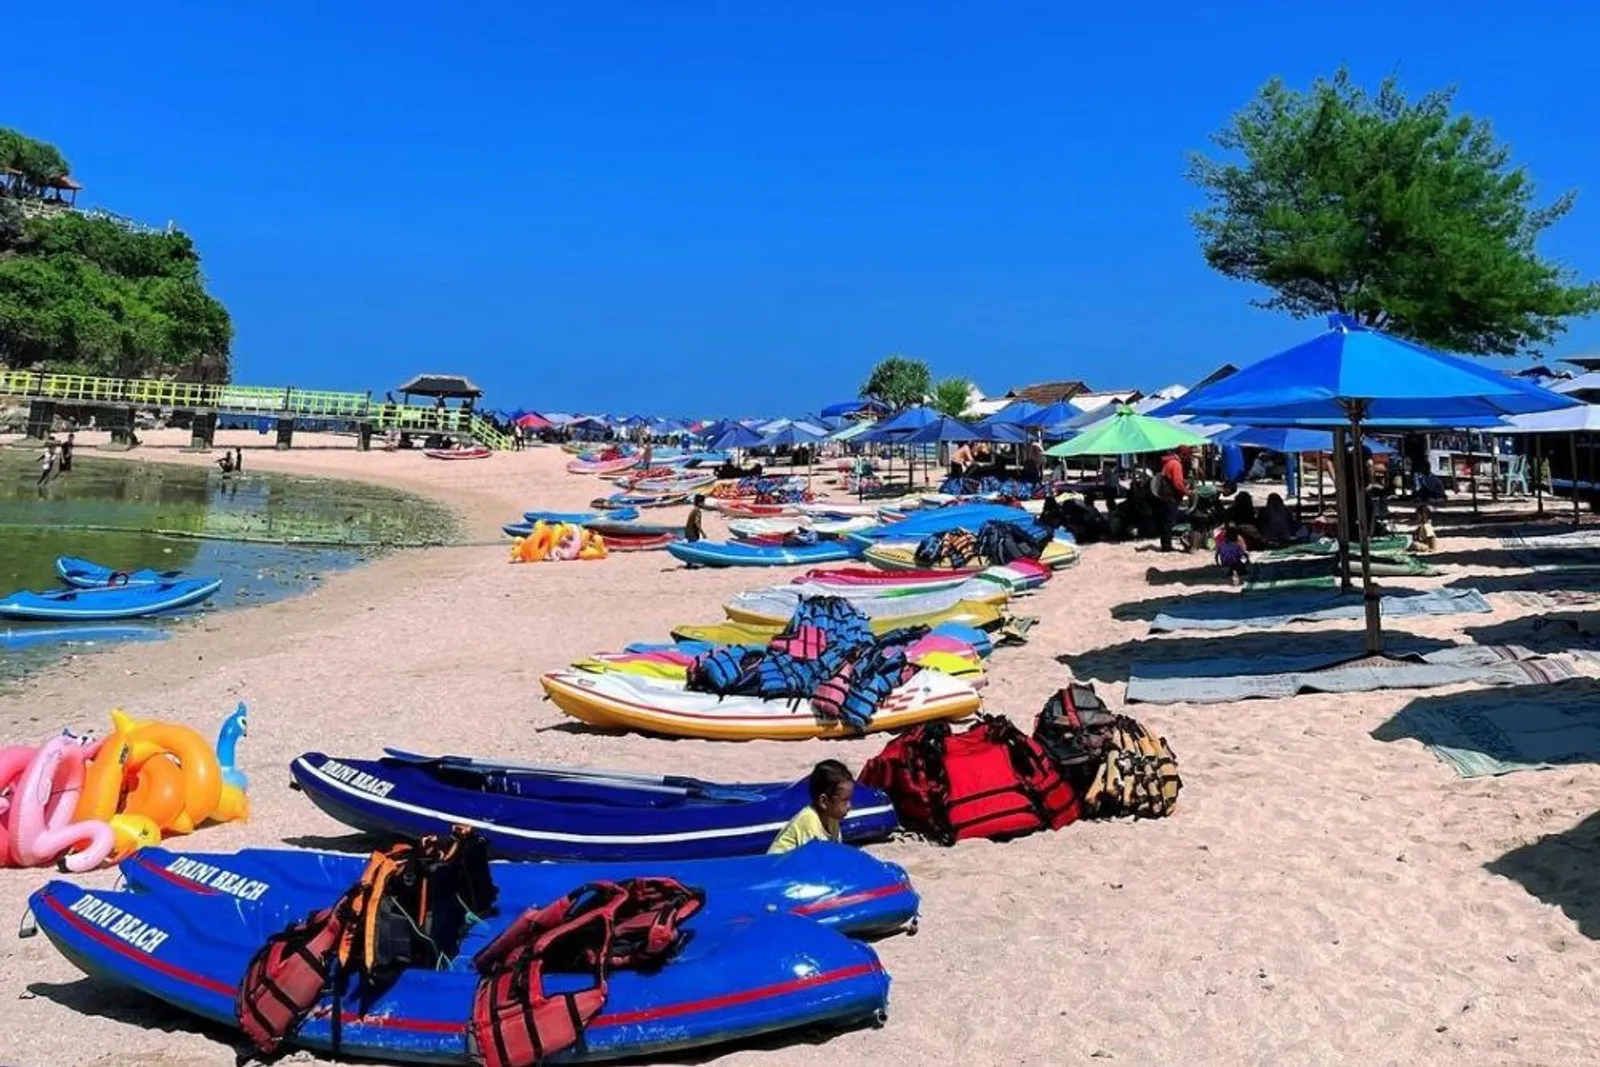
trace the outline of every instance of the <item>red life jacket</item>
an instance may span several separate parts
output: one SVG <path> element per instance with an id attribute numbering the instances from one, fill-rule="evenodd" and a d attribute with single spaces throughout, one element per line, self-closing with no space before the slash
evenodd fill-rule
<path id="1" fill-rule="evenodd" d="M 861 782 L 889 791 L 902 824 L 945 844 L 976 837 L 999 839 L 1018 837 L 1045 827 L 1057 829 L 1076 820 L 1081 813 L 1078 795 L 1059 775 L 1040 746 L 1001 716 L 982 716 L 974 726 L 956 735 L 943 723 L 921 726 L 894 740 L 862 769 Z"/>
<path id="2" fill-rule="evenodd" d="M 385 982 L 410 965 L 432 966 L 438 953 L 453 952 L 463 930 L 465 907 L 479 914 L 492 913 L 496 892 L 488 877 L 487 844 L 480 835 L 459 831 L 449 835 L 428 835 L 415 844 L 404 843 L 373 853 L 360 879 L 332 905 L 270 937 L 250 960 L 235 1000 L 235 1016 L 242 1030 L 260 1052 L 271 1055 L 326 992 L 335 996 L 334 1050 L 337 1054 L 340 1012 L 338 1002 L 352 973 L 366 984 Z"/>
<path id="3" fill-rule="evenodd" d="M 601 882 L 586 885 L 549 905 L 528 911 L 473 958 L 482 977 L 475 994 L 468 1035 L 474 1059 L 488 1067 L 530 1067 L 577 1043 L 591 1020 L 603 1009 L 608 993 L 607 975 L 612 969 L 657 963 L 675 952 L 688 937 L 681 925 L 704 905 L 704 893 L 667 878 L 638 878 L 619 883 Z M 595 985 L 579 992 L 546 995 L 541 977 L 546 972 L 591 972 Z"/>

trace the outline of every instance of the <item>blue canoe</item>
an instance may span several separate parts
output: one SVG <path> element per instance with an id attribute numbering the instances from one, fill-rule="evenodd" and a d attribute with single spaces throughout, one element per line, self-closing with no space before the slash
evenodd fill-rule
<path id="1" fill-rule="evenodd" d="M 112 620 L 151 616 L 173 611 L 199 603 L 213 596 L 221 587 L 222 579 L 188 579 L 148 584 L 65 590 L 41 593 L 21 591 L 0 600 L 0 618 L 47 620 Z"/>
<path id="2" fill-rule="evenodd" d="M 114 585 L 142 585 L 176 581 L 184 577 L 180 570 L 159 571 L 147 568 L 130 571 L 119 571 L 83 558 L 60 555 L 55 561 L 55 572 L 65 584 L 78 588 L 96 588 Z"/>
<path id="3" fill-rule="evenodd" d="M 843 561 L 860 557 L 861 548 L 845 539 L 821 542 L 815 545 L 799 546 L 755 545 L 739 542 L 680 541 L 667 546 L 667 551 L 685 564 L 714 567 L 747 566 L 779 566 Z"/>
<path id="4" fill-rule="evenodd" d="M 530 511 L 524 513 L 524 520 L 529 523 L 541 521 L 549 523 L 566 523 L 585 525 L 597 520 L 614 521 L 627 521 L 638 518 L 639 513 L 636 507 L 622 507 L 605 511 L 565 512 L 547 511 Z"/>
<path id="5" fill-rule="evenodd" d="M 0 630 L 0 649 L 8 651 L 20 651 L 31 648 L 73 643 L 92 644 L 137 640 L 160 640 L 169 636 L 168 631 L 157 626 L 138 626 L 91 624 L 85 625 L 23 627 Z"/>
<path id="6" fill-rule="evenodd" d="M 814 842 L 786 854 L 670 862 L 562 863 L 495 862 L 491 866 L 493 882 L 508 899 L 551 901 L 583 883 L 663 874 L 705 890 L 735 914 L 787 913 L 801 916 L 850 936 L 875 937 L 916 928 L 919 899 L 904 869 L 848 845 Z M 256 848 L 230 853 L 177 852 L 148 847 L 123 862 L 118 871 L 128 887 L 140 892 L 198 897 L 227 897 L 302 915 L 325 905 L 359 878 L 368 857 L 308 850 Z"/>
<path id="7" fill-rule="evenodd" d="M 1037 524 L 1036 517 L 1022 509 L 1008 505 L 986 504 L 965 504 L 935 508 L 913 513 L 901 521 L 854 532 L 847 537 L 865 547 L 879 541 L 918 541 L 927 536 L 962 527 L 976 533 L 986 521 L 1014 522 L 1038 536 L 1044 532 Z"/>
<path id="8" fill-rule="evenodd" d="M 681 952 L 652 973 L 621 969 L 611 975 L 607 1005 L 586 1029 L 581 1042 L 553 1059 L 557 1063 L 591 1062 L 661 1054 L 817 1025 L 845 1027 L 883 1017 L 890 980 L 870 947 L 804 918 L 781 914 L 747 915 L 722 906 L 714 892 L 684 927 L 690 935 Z M 29 898 L 39 927 L 64 956 L 93 979 L 131 987 L 236 1032 L 235 997 L 249 961 L 267 937 L 306 915 L 302 901 L 291 907 L 240 906 L 236 897 L 98 890 L 55 879 Z M 502 893 L 499 914 L 476 924 L 449 950 L 455 961 L 448 969 L 411 968 L 368 999 L 322 1000 L 293 1033 L 295 1046 L 331 1052 L 337 1032 L 341 1058 L 450 1064 L 472 1062 L 465 1029 L 478 983 L 471 957 L 526 908 L 551 902 L 551 895 L 522 899 Z M 545 992 L 557 995 L 592 986 L 590 975 L 545 974 Z"/>
<path id="9" fill-rule="evenodd" d="M 379 760 L 333 758 L 319 752 L 306 753 L 290 763 L 293 784 L 326 813 L 346 825 L 387 836 L 417 837 L 464 824 L 484 834 L 496 856 L 572 860 L 656 860 L 763 854 L 782 827 L 810 802 L 806 782 L 722 784 L 675 776 L 654 776 L 488 762 L 457 756 L 420 756 L 391 749 Z M 847 841 L 868 841 L 886 838 L 898 825 L 889 797 L 877 790 L 857 785 L 853 808 L 841 827 Z"/>

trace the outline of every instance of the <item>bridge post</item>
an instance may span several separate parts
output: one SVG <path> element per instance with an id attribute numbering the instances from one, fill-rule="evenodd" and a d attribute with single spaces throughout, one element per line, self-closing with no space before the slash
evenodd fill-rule
<path id="1" fill-rule="evenodd" d="M 56 408 L 54 401 L 44 400 L 32 400 L 29 404 L 29 412 L 27 421 L 26 436 L 31 439 L 44 440 L 51 436 Z"/>
<path id="2" fill-rule="evenodd" d="M 358 425 L 358 450 L 365 452 L 371 450 L 371 441 L 374 430 L 373 423 L 369 421 L 360 421 Z"/>
<path id="3" fill-rule="evenodd" d="M 219 418 L 217 412 L 198 412 L 193 415 L 191 427 L 191 441 L 187 449 L 193 451 L 209 451 L 213 446 Z"/>
<path id="4" fill-rule="evenodd" d="M 107 447 L 116 450 L 125 450 L 133 447 L 134 407 L 114 406 L 106 409 L 105 423 L 111 437 Z"/>
<path id="5" fill-rule="evenodd" d="M 281 450 L 291 449 L 296 420 L 292 417 L 278 418 L 276 425 L 277 430 L 276 449 Z"/>

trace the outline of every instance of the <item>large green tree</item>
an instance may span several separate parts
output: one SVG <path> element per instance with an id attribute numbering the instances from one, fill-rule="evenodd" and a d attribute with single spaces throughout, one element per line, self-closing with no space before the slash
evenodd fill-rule
<path id="1" fill-rule="evenodd" d="M 860 397 L 877 400 L 896 412 L 922 403 L 931 389 L 931 375 L 925 362 L 894 354 L 876 364 L 860 390 Z"/>
<path id="2" fill-rule="evenodd" d="M 190 238 L 181 232 L 149 232 L 106 218 L 92 218 L 60 208 L 24 215 L 15 196 L 0 198 L 0 363 L 21 368 L 129 377 L 172 376 L 186 380 L 223 381 L 228 379 L 232 324 L 225 308 L 206 292 L 198 254 Z M 11 131 L 0 130 L 0 155 L 7 151 L 5 138 Z"/>
<path id="3" fill-rule="evenodd" d="M 968 380 L 958 377 L 948 377 L 939 380 L 933 385 L 930 395 L 930 406 L 942 414 L 957 418 L 963 415 L 971 399 L 971 384 Z"/>
<path id="4" fill-rule="evenodd" d="M 1208 264 L 1228 277 L 1257 283 L 1273 293 L 1257 304 L 1303 317 L 1336 311 L 1432 346 L 1471 354 L 1506 354 L 1539 349 L 1564 331 L 1568 319 L 1600 309 L 1600 288 L 1537 253 L 1537 239 L 1573 208 L 1574 194 L 1566 192 L 1542 207 L 1535 202 L 1534 184 L 1485 122 L 1452 112 L 1454 90 L 1434 91 L 1411 102 L 1392 77 L 1369 95 L 1343 69 L 1301 93 L 1274 79 L 1212 139 L 1222 156 L 1193 155 L 1188 175 L 1206 194 L 1206 206 L 1192 217 Z"/>

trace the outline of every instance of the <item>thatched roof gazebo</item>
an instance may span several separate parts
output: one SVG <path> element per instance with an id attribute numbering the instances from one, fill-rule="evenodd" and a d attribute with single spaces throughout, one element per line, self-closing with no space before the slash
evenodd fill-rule
<path id="1" fill-rule="evenodd" d="M 427 374 L 418 374 L 397 388 L 404 397 L 417 396 L 435 398 L 473 400 L 483 396 L 483 391 L 463 375 Z"/>

